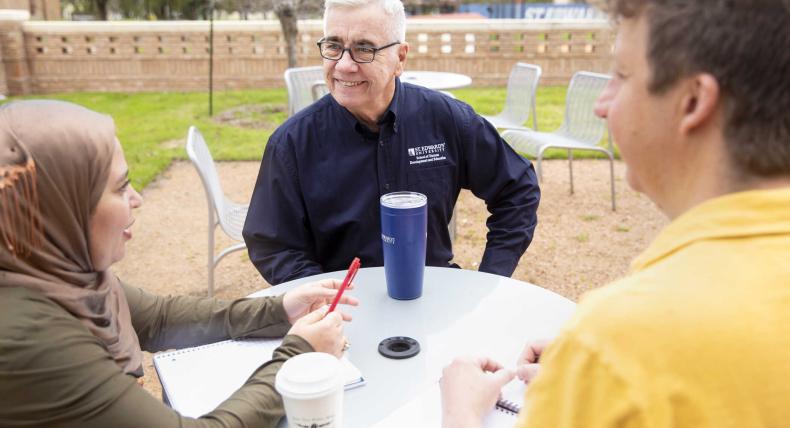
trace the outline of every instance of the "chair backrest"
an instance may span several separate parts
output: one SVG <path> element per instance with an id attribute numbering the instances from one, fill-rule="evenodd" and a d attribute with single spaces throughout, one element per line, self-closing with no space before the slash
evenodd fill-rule
<path id="1" fill-rule="evenodd" d="M 329 93 L 328 87 L 325 81 L 322 79 L 313 82 L 311 86 L 311 92 L 313 101 L 316 101 L 325 95 Z"/>
<path id="2" fill-rule="evenodd" d="M 323 69 L 320 65 L 307 67 L 292 68 L 285 70 L 284 77 L 288 94 L 288 100 L 289 116 L 291 116 L 300 110 L 313 103 L 312 87 L 313 83 L 320 80 L 324 80 Z"/>
<path id="3" fill-rule="evenodd" d="M 535 101 L 536 91 L 542 71 L 539 66 L 525 63 L 516 63 L 512 68 L 508 79 L 506 99 L 504 108 L 500 115 L 512 122 L 522 124 L 530 117 L 530 113 L 535 111 Z M 533 123 L 533 128 L 537 129 L 537 125 Z"/>
<path id="4" fill-rule="evenodd" d="M 588 144 L 597 145 L 603 136 L 606 129 L 606 122 L 594 115 L 594 106 L 597 99 L 604 89 L 611 77 L 603 74 L 580 71 L 572 76 L 566 96 L 565 116 L 557 133 Z"/>
<path id="5" fill-rule="evenodd" d="M 206 191 L 208 198 L 218 213 L 222 213 L 224 208 L 225 198 L 216 169 L 213 158 L 202 135 L 195 126 L 190 126 L 187 137 L 186 150 L 189 158 L 197 170 Z"/>

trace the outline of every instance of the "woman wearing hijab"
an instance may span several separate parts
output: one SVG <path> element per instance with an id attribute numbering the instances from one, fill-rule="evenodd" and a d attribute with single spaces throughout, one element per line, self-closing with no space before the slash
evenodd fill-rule
<path id="1" fill-rule="evenodd" d="M 142 197 L 129 185 L 127 165 L 111 118 L 69 103 L 53 101 L 20 101 L 0 107 L 0 427 L 227 427 L 274 426 L 284 414 L 280 397 L 273 388 L 275 373 L 286 359 L 304 352 L 319 351 L 340 355 L 344 348 L 342 321 L 351 318 L 336 311 L 324 317 L 320 308 L 334 296 L 339 281 L 327 281 L 300 286 L 280 297 L 226 301 L 205 298 L 159 297 L 123 283 L 110 271 L 110 266 L 124 257 L 125 242 L 132 238 L 133 210 L 141 205 Z M 230 338 L 283 336 L 282 345 L 274 352 L 272 360 L 262 365 L 236 393 L 209 414 L 197 419 L 184 418 L 139 387 L 137 380 L 142 374 L 142 349 L 152 352 L 209 343 Z M 354 297 L 344 297 L 342 303 L 357 305 Z"/>

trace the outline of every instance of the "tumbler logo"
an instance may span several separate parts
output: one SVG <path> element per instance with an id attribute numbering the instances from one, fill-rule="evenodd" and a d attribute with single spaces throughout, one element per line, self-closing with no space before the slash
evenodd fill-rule
<path id="1" fill-rule="evenodd" d="M 394 245 L 395 243 L 395 238 L 390 236 L 388 236 L 382 233 L 381 236 L 383 242 L 387 244 Z"/>

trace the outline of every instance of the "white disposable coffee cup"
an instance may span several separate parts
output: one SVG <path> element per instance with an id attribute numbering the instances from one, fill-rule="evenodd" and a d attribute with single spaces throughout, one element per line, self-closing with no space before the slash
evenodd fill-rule
<path id="1" fill-rule="evenodd" d="M 338 428 L 342 426 L 342 412 L 343 384 L 340 361 L 330 353 L 312 352 L 298 355 L 287 360 L 282 366 L 276 375 L 275 382 L 275 388 L 282 396 L 289 427 L 294 428 L 316 427 L 329 428 Z"/>

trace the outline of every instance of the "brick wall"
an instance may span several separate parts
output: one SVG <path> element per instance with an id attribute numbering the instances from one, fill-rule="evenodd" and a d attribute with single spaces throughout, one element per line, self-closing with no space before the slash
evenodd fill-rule
<path id="1" fill-rule="evenodd" d="M 5 68 L 4 66 L 0 66 L 0 95 L 3 95 L 9 93 L 6 81 Z M 0 65 L 4 64 L 3 59 L 2 53 L 2 49 L 0 49 Z"/>
<path id="2" fill-rule="evenodd" d="M 23 10 L 28 11 L 30 6 L 29 4 L 29 0 L 0 0 L 0 9 L 10 9 Z"/>
<path id="3" fill-rule="evenodd" d="M 3 20 L 0 14 L 0 37 L 6 85 L 10 94 L 82 91 L 156 91 L 201 90 L 208 87 L 209 25 L 204 21 L 135 22 L 43 22 Z M 408 21 L 407 40 L 411 46 L 406 68 L 410 70 L 435 70 L 456 72 L 470 75 L 475 86 L 505 85 L 511 65 L 518 61 L 539 64 L 543 69 L 542 84 L 565 84 L 575 70 L 607 72 L 613 35 L 607 23 L 598 22 L 566 23 L 529 23 L 519 20 L 433 21 Z M 279 87 L 283 85 L 282 75 L 287 66 L 285 46 L 278 21 L 221 21 L 214 24 L 214 88 L 219 89 Z M 321 64 L 315 43 L 322 35 L 321 21 L 300 21 L 299 66 Z"/>
<path id="4" fill-rule="evenodd" d="M 28 11 L 31 15 L 33 19 L 48 20 L 54 20 L 61 19 L 61 13 L 60 0 L 0 0 L 0 10 L 4 9 L 21 10 Z"/>
<path id="5" fill-rule="evenodd" d="M 407 69 L 451 71 L 470 75 L 473 79 L 473 84 L 479 86 L 504 85 L 513 63 L 524 62 L 540 65 L 543 71 L 541 82 L 545 84 L 566 84 L 574 72 L 580 70 L 609 72 L 613 35 L 610 26 L 604 22 L 537 23 L 533 21 L 515 20 L 485 20 L 472 22 L 462 21 L 440 23 L 435 21 L 409 22 L 407 29 L 407 38 L 411 46 Z"/>
<path id="6" fill-rule="evenodd" d="M 0 10 L 0 57 L 2 61 L 4 72 L 0 76 L 0 89 L 2 93 L 11 95 L 31 93 L 30 80 L 30 72 L 25 54 L 24 35 L 23 26 L 29 18 L 29 12 L 20 10 Z"/>

